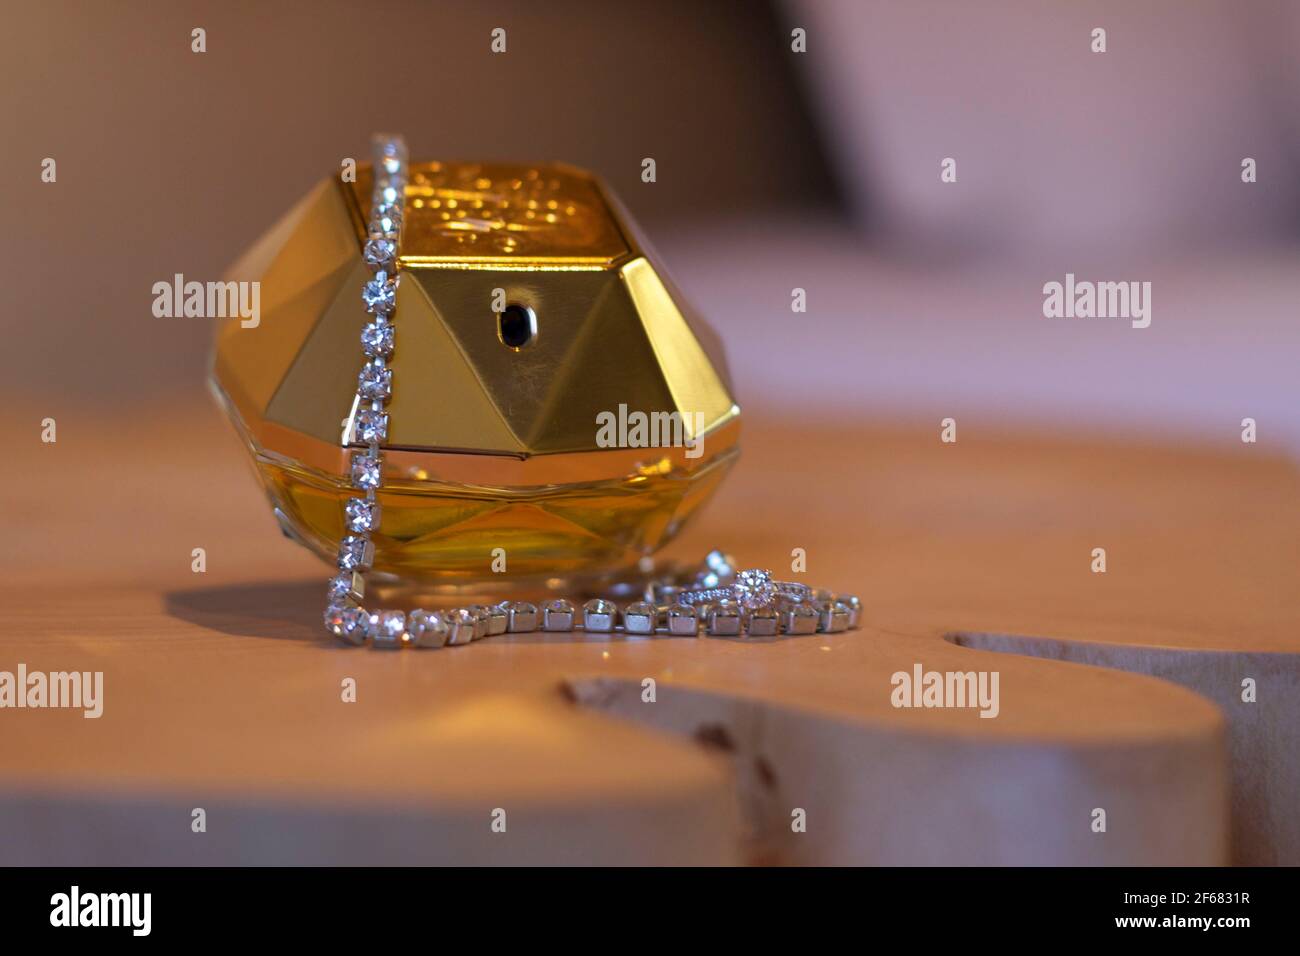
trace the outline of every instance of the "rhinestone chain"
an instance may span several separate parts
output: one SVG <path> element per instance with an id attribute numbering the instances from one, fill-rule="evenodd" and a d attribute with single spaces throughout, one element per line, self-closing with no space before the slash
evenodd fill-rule
<path id="1" fill-rule="evenodd" d="M 371 534 L 379 527 L 381 512 L 376 493 L 383 483 L 381 444 L 388 437 L 387 403 L 392 393 L 392 371 L 388 364 L 394 349 L 396 300 L 408 157 L 406 145 L 401 136 L 374 136 L 374 189 L 363 257 L 373 274 L 362 288 L 362 300 L 371 318 L 360 333 L 365 360 L 358 378 L 358 395 L 350 442 L 367 447 L 351 454 L 350 479 L 358 495 L 345 502 L 345 531 L 337 555 L 338 574 L 330 580 L 324 622 L 328 631 L 347 643 L 383 648 L 431 648 L 462 644 L 507 632 L 560 631 L 621 632 L 631 634 L 699 635 L 702 626 L 714 636 L 797 634 L 844 631 L 858 626 L 861 607 L 856 597 L 811 590 L 811 599 L 753 607 L 725 597 L 699 606 L 675 601 L 675 593 L 683 589 L 665 579 L 649 585 L 644 599 L 620 607 L 610 600 L 592 599 L 579 608 L 565 598 L 537 605 L 511 600 L 494 606 L 472 605 L 441 611 L 365 610 L 363 574 L 372 567 L 375 549 Z M 713 551 L 692 586 L 725 591 L 734 574 L 727 556 Z"/>

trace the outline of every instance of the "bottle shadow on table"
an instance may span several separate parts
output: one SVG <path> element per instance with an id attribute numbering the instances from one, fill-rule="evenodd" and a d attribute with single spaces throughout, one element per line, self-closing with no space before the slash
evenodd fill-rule
<path id="1" fill-rule="evenodd" d="M 336 645 L 325 641 L 320 621 L 323 603 L 321 582 L 307 581 L 252 583 L 174 591 L 164 594 L 165 611 L 169 616 L 215 631 L 229 635 L 316 643 L 329 646 Z"/>

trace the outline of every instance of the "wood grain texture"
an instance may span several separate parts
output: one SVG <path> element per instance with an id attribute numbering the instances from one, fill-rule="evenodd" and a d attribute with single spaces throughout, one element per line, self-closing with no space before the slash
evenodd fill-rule
<path id="1" fill-rule="evenodd" d="M 431 653 L 357 651 L 321 642 L 318 621 L 325 569 L 279 535 L 236 441 L 212 408 L 179 399 L 162 422 L 142 412 L 58 412 L 59 442 L 41 446 L 34 412 L 30 438 L 10 442 L 16 471 L 5 574 L 22 598 L 0 640 L 0 668 L 104 670 L 106 711 L 98 721 L 68 711 L 0 710 L 0 863 L 184 862 L 1125 863 L 1300 862 L 1300 781 L 1295 728 L 1300 725 L 1300 486 L 1294 469 L 1259 446 L 1194 449 L 1038 435 L 984 435 L 965 421 L 958 444 L 942 445 L 932 423 L 886 429 L 859 422 L 822 427 L 750 421 L 741 465 L 713 506 L 671 551 L 686 558 L 722 543 L 747 565 L 788 568 L 792 547 L 808 551 L 808 580 L 862 595 L 866 619 L 860 632 L 758 641 L 524 634 Z M 1000 715 L 982 720 L 974 710 L 893 708 L 890 676 L 920 663 L 927 670 L 998 670 Z M 208 833 L 190 833 L 190 808 L 208 810 Z M 1090 573 L 1091 548 L 1107 548 L 1108 573 Z M 207 573 L 190 572 L 191 548 L 207 549 Z M 343 677 L 358 681 L 357 703 L 339 701 Z M 1244 677 L 1256 679 L 1258 702 L 1240 701 Z M 1096 807 L 1107 810 L 1106 833 L 1089 828 Z M 643 679 L 657 681 L 657 702 L 642 702 Z M 494 809 L 506 810 L 506 833 L 489 829 Z M 794 809 L 806 811 L 807 833 L 791 832 Z"/>

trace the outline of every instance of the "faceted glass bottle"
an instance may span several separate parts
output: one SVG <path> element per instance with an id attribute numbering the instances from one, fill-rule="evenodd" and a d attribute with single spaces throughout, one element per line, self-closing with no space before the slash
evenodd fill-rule
<path id="1" fill-rule="evenodd" d="M 421 590 L 592 582 L 619 577 L 666 543 L 714 491 L 738 454 L 739 415 L 716 342 L 665 279 L 624 212 L 595 177 L 567 166 L 427 163 L 413 166 L 406 196 L 389 427 L 373 577 Z M 361 353 L 357 339 L 366 320 L 359 293 L 368 271 L 361 258 L 371 175 L 364 167 L 354 183 L 323 181 L 233 267 L 228 279 L 261 281 L 261 321 L 250 329 L 231 319 L 218 330 L 211 383 L 245 440 L 284 532 L 332 563 L 343 528 L 343 503 L 354 494 L 347 477 Z M 653 426 L 645 433 L 623 428 L 624 444 L 611 448 L 601 421 L 636 422 L 638 413 Z"/>

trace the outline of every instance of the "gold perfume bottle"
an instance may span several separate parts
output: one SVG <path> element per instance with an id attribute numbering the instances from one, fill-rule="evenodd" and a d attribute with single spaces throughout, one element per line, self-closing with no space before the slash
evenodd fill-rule
<path id="1" fill-rule="evenodd" d="M 391 402 L 373 572 L 374 579 L 424 590 L 592 585 L 624 573 L 670 540 L 716 488 L 738 455 L 739 416 L 717 342 L 668 283 L 625 211 L 594 176 L 569 166 L 432 162 L 412 166 L 406 188 Z M 353 182 L 322 181 L 232 268 L 230 279 L 261 281 L 261 320 L 254 328 L 230 319 L 217 331 L 211 384 L 250 450 L 284 533 L 332 563 L 344 528 L 344 502 L 353 495 L 348 470 L 357 411 L 358 337 L 367 317 L 357 294 L 369 272 L 362 258 L 372 174 L 361 166 Z"/>

